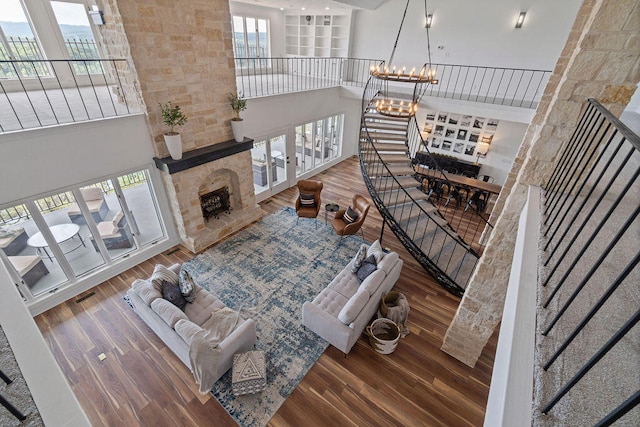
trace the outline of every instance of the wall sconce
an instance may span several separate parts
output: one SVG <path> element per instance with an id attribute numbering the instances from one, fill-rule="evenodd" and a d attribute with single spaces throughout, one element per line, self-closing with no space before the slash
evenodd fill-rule
<path id="1" fill-rule="evenodd" d="M 523 25 L 524 19 L 525 21 L 526 12 L 520 12 L 516 22 L 515 27 L 517 29 L 521 28 Z"/>
<path id="2" fill-rule="evenodd" d="M 88 12 L 88 13 L 92 20 L 95 25 L 104 25 L 104 21 L 103 12 L 97 8 L 99 7 L 95 5 L 93 5 L 91 9 Z"/>
<path id="3" fill-rule="evenodd" d="M 428 14 L 426 18 L 425 28 L 431 28 L 433 18 L 433 14 Z"/>
<path id="4" fill-rule="evenodd" d="M 486 157 L 487 154 L 489 149 L 489 144 L 483 143 L 478 143 L 477 147 L 476 148 L 476 160 L 475 164 L 477 165 L 480 157 Z"/>

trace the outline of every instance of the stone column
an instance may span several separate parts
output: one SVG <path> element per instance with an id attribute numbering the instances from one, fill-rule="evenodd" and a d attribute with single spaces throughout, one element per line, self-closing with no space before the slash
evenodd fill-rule
<path id="1" fill-rule="evenodd" d="M 544 186 L 564 145 L 568 142 L 577 124 L 587 98 L 596 99 L 618 117 L 635 91 L 640 78 L 640 0 L 585 0 L 579 10 L 570 34 L 523 141 L 493 212 L 494 229 L 455 316 L 445 335 L 442 350 L 470 366 L 474 366 L 484 347 L 501 319 L 520 214 L 526 200 L 528 185 Z"/>

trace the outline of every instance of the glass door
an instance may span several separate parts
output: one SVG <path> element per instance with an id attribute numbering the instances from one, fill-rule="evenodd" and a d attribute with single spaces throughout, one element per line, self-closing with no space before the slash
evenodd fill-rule
<path id="1" fill-rule="evenodd" d="M 261 201 L 291 186 L 290 177 L 294 175 L 290 170 L 290 158 L 289 154 L 290 150 L 287 144 L 287 138 L 285 133 L 279 135 L 256 139 L 252 151 L 252 167 L 254 188 L 257 201 Z"/>

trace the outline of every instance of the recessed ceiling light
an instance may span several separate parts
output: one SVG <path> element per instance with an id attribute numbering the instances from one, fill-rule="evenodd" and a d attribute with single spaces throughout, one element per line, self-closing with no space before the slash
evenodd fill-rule
<path id="1" fill-rule="evenodd" d="M 281 7 L 280 10 L 283 11 L 285 9 Z"/>
<path id="2" fill-rule="evenodd" d="M 302 7 L 301 10 L 303 10 L 303 11 L 307 9 L 304 7 Z"/>
<path id="3" fill-rule="evenodd" d="M 330 7 L 325 7 L 325 10 L 330 10 Z"/>

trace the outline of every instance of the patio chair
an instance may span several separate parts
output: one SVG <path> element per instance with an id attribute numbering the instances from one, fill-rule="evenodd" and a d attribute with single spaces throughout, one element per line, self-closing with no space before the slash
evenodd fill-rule
<path id="1" fill-rule="evenodd" d="M 83 198 L 95 222 L 97 223 L 101 222 L 105 218 L 109 211 L 109 208 L 102 192 L 102 189 L 98 187 L 89 187 L 80 189 Z M 83 216 L 77 203 L 73 203 L 68 209 L 67 212 L 72 222 L 80 225 L 86 223 L 84 216 Z"/>
<path id="2" fill-rule="evenodd" d="M 120 249 L 133 247 L 134 242 L 130 227 L 122 210 L 119 210 L 111 221 L 103 221 L 97 224 L 98 231 L 107 249 Z M 92 235 L 90 237 L 95 250 L 99 251 L 98 247 Z"/>
<path id="3" fill-rule="evenodd" d="M 27 286 L 31 287 L 49 272 L 40 256 L 36 255 L 26 255 L 22 256 L 8 256 L 9 261 Z"/>

